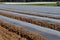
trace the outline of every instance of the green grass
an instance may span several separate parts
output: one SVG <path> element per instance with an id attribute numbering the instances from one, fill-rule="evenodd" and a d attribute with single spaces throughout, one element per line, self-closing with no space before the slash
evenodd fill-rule
<path id="1" fill-rule="evenodd" d="M 57 6 L 57 3 L 51 3 L 49 4 L 7 4 L 10 5 L 19 5 L 30 6 Z"/>
<path id="2" fill-rule="evenodd" d="M 23 5 L 34 6 L 56 6 L 56 4 L 20 4 Z"/>
<path id="3" fill-rule="evenodd" d="M 57 6 L 57 4 L 55 3 L 51 3 L 49 4 L 20 4 L 23 5 L 34 6 Z"/>
<path id="4" fill-rule="evenodd" d="M 55 3 L 52 3 L 48 4 L 10 4 L 13 5 L 21 5 L 32 6 L 57 6 L 57 4 Z M 5 2 L 0 2 L 0 4 L 3 4 Z"/>

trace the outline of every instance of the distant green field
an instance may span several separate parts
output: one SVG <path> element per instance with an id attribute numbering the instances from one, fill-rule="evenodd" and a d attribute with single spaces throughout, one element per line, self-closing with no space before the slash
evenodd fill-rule
<path id="1" fill-rule="evenodd" d="M 24 5 L 35 6 L 57 6 L 57 4 L 22 4 L 20 5 Z"/>
<path id="2" fill-rule="evenodd" d="M 31 6 L 57 6 L 57 3 L 51 3 L 49 4 L 7 4 L 10 5 L 20 5 Z M 4 4 L 6 2 L 0 2 L 0 4 Z"/>

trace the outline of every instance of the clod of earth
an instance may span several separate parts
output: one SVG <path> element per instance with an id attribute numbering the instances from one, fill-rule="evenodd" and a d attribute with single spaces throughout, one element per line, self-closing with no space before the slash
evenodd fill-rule
<path id="1" fill-rule="evenodd" d="M 7 22 L 0 20 L 0 39 L 3 40 L 48 40 L 40 35 L 38 35 L 34 33 L 32 33 L 21 28 L 17 26 Z"/>

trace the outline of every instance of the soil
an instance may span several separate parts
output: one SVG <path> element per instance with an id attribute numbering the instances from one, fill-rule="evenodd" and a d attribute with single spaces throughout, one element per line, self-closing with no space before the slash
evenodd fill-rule
<path id="1" fill-rule="evenodd" d="M 34 24 L 45 27 L 56 30 L 60 31 L 60 25 L 50 23 L 41 21 L 39 20 L 33 20 L 26 18 L 22 17 L 9 14 L 6 14 L 2 12 L 0 12 L 0 16 L 1 15 L 11 18 L 23 21 Z"/>
<path id="2" fill-rule="evenodd" d="M 0 40 L 48 40 L 40 35 L 27 31 L 13 24 L 0 20 Z"/>

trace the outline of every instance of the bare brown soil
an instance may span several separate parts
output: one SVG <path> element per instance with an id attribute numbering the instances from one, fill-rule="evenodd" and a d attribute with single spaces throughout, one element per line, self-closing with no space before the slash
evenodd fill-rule
<path id="1" fill-rule="evenodd" d="M 49 28 L 60 31 L 60 25 L 58 25 L 50 23 L 45 22 L 38 20 L 33 20 L 25 18 L 22 17 L 9 14 L 6 14 L 2 12 L 0 12 L 0 15 L 6 16 L 7 17 L 12 18 L 23 21 L 28 22 L 34 24 L 45 27 Z"/>
<path id="2" fill-rule="evenodd" d="M 0 26 L 0 39 L 5 40 L 19 40 L 23 39 L 23 38 L 15 33 L 11 32 L 4 28 Z"/>
<path id="3" fill-rule="evenodd" d="M 17 26 L 7 22 L 0 20 L 0 40 L 48 40 L 40 35 L 38 35 L 34 33 L 32 33 L 21 28 Z"/>

